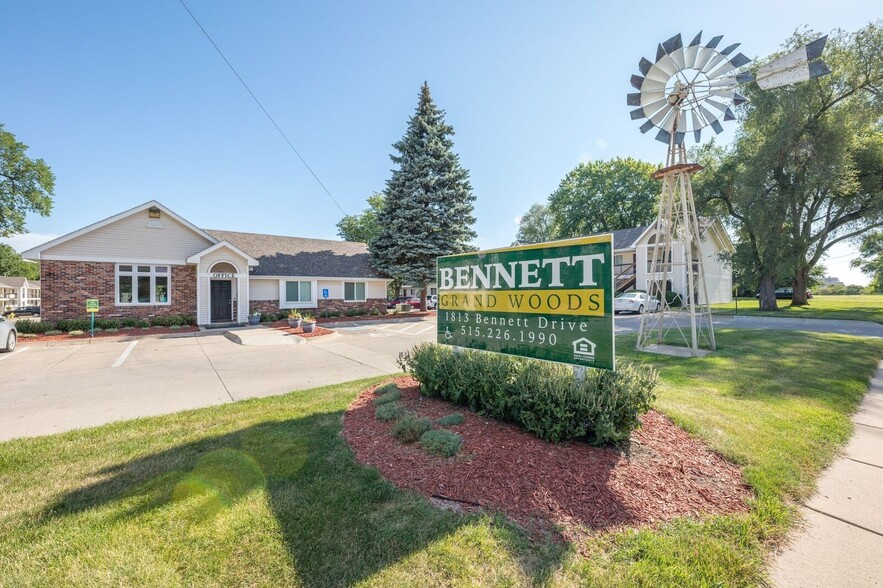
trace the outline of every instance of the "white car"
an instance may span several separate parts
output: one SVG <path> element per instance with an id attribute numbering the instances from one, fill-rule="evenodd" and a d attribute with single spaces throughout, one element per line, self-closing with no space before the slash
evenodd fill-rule
<path id="1" fill-rule="evenodd" d="M 428 310 L 437 308 L 437 295 L 432 295 L 427 297 L 427 308 Z"/>
<path id="2" fill-rule="evenodd" d="M 0 316 L 0 352 L 11 352 L 15 349 L 17 340 L 17 331 L 12 322 Z"/>
<path id="3" fill-rule="evenodd" d="M 632 312 L 641 314 L 646 311 L 655 312 L 659 310 L 660 304 L 659 300 L 649 297 L 649 295 L 643 292 L 629 292 L 618 295 L 614 300 L 613 309 L 615 314 L 622 312 Z"/>

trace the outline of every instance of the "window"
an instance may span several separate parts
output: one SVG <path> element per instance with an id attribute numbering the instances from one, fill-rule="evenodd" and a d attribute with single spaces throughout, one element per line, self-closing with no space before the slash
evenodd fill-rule
<path id="1" fill-rule="evenodd" d="M 366 286 L 364 282 L 344 282 L 344 300 L 351 302 L 361 302 L 366 300 Z"/>
<path id="2" fill-rule="evenodd" d="M 312 302 L 312 283 L 309 281 L 285 281 L 285 301 L 289 303 L 297 303 Z"/>
<path id="3" fill-rule="evenodd" d="M 153 305 L 170 303 L 170 266 L 158 266 L 118 264 L 117 268 L 116 287 L 116 297 L 117 305 Z"/>

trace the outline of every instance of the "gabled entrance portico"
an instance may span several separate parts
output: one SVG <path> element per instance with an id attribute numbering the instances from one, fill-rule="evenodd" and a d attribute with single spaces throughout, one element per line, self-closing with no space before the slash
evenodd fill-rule
<path id="1" fill-rule="evenodd" d="M 222 241 L 201 252 L 189 257 L 186 262 L 197 264 L 197 323 L 201 325 L 236 322 L 243 323 L 248 320 L 249 278 L 248 268 L 259 265 L 256 260 L 226 241 Z"/>

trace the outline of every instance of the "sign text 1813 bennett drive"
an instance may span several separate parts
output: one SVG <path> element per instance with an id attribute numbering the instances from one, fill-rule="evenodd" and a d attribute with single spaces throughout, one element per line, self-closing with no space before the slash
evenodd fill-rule
<path id="1" fill-rule="evenodd" d="M 612 235 L 590 237 L 448 256 L 438 258 L 438 343 L 592 367 L 614 369 L 615 363 L 612 301 L 613 295 Z"/>

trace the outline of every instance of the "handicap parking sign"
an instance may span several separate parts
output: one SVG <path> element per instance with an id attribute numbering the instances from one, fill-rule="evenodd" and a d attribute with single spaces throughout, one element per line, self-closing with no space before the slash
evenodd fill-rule
<path id="1" fill-rule="evenodd" d="M 324 299 L 330 298 L 329 297 L 329 289 L 325 288 L 327 289 L 322 289 L 322 295 Z"/>

